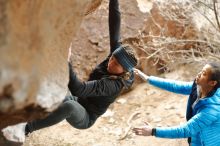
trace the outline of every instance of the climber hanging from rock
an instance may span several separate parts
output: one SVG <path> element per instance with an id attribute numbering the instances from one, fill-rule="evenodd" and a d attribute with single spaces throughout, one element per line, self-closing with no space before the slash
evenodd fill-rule
<path id="1" fill-rule="evenodd" d="M 91 73 L 88 80 L 83 82 L 79 80 L 76 74 L 73 69 L 70 61 L 71 53 L 71 47 L 70 45 L 68 58 L 69 72 L 69 82 L 68 87 L 71 95 L 66 96 L 64 100 L 57 109 L 49 114 L 46 118 L 42 119 L 35 120 L 27 123 L 25 127 L 25 134 L 27 135 L 32 132 L 43 128 L 51 126 L 60 122 L 65 119 L 69 124 L 78 129 L 85 129 L 91 127 L 100 116 L 105 113 L 110 104 L 113 103 L 124 87 L 129 88 L 133 84 L 134 78 L 133 68 L 137 65 L 137 58 L 135 53 L 133 49 L 129 46 L 123 45 L 119 42 L 120 36 L 120 14 L 118 0 L 109 0 L 109 24 L 110 46 L 110 53 L 107 58 L 96 67 Z"/>

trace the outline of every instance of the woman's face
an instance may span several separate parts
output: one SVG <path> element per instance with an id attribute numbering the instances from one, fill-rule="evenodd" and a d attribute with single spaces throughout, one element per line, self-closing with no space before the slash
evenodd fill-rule
<path id="1" fill-rule="evenodd" d="M 123 67 L 121 66 L 114 56 L 111 56 L 109 60 L 107 69 L 109 73 L 114 74 L 118 75 L 116 74 L 122 74 L 124 71 Z"/>
<path id="2" fill-rule="evenodd" d="M 207 87 L 213 86 L 213 82 L 215 82 L 211 80 L 212 71 L 212 67 L 210 65 L 206 64 L 201 71 L 197 74 L 196 78 L 195 82 L 196 80 L 196 84 L 204 88 Z"/>

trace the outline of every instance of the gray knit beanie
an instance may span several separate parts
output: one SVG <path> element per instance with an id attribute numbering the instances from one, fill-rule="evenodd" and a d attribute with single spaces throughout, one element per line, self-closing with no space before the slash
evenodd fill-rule
<path id="1" fill-rule="evenodd" d="M 137 62 L 138 62 L 134 52 L 133 49 L 128 46 L 121 46 L 115 50 L 112 55 L 114 56 L 123 68 L 127 71 L 131 72 L 133 69 L 137 64 Z"/>

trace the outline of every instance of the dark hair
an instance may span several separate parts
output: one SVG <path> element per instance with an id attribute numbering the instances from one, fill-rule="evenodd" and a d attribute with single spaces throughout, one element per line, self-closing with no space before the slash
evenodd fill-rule
<path id="1" fill-rule="evenodd" d="M 206 63 L 211 66 L 211 70 L 212 72 L 211 76 L 211 80 L 217 81 L 217 86 L 216 84 L 215 88 L 219 88 L 220 86 L 220 63 L 216 62 L 208 62 L 210 63 Z"/>

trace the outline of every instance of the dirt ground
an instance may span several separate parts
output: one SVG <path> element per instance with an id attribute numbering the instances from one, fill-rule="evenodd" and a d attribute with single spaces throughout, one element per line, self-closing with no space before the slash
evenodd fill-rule
<path id="1" fill-rule="evenodd" d="M 152 137 L 147 137 L 135 136 L 131 131 L 127 132 L 130 127 L 143 125 L 143 121 L 147 121 L 154 126 L 172 126 L 180 124 L 185 122 L 185 113 L 187 98 L 187 96 L 180 95 L 164 91 L 150 85 L 146 83 L 140 83 L 135 86 L 133 90 L 129 92 L 124 94 L 117 99 L 115 103 L 111 105 L 107 112 L 100 118 L 97 121 L 90 129 L 84 130 L 78 130 L 72 127 L 65 121 L 51 127 L 40 130 L 33 133 L 27 138 L 23 146 L 187 146 L 186 139 L 164 139 Z M 190 69 L 183 68 L 172 73 L 164 75 L 164 77 L 175 79 L 191 80 L 192 76 L 193 75 L 185 71 Z"/>

